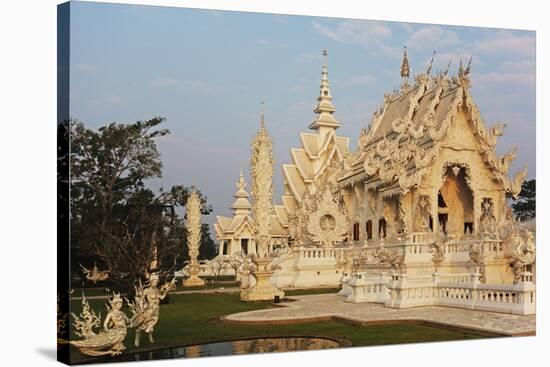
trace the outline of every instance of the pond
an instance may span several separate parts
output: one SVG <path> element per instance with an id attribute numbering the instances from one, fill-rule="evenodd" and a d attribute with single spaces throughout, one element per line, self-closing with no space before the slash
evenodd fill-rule
<path id="1" fill-rule="evenodd" d="M 238 355 L 242 354 L 272 352 L 280 352 L 340 348 L 340 343 L 334 340 L 326 338 L 302 337 L 274 337 L 272 338 L 261 338 L 212 343 L 181 347 L 177 347 L 154 351 L 123 354 L 117 357 L 109 358 L 109 362 L 120 361 L 135 361 L 161 359 L 184 358 L 211 356 Z"/>

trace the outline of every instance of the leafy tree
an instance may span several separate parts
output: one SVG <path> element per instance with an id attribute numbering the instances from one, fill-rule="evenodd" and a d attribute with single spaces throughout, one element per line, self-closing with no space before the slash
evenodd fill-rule
<path id="1" fill-rule="evenodd" d="M 182 186 L 174 186 L 167 192 L 161 190 L 157 196 L 143 184 L 148 178 L 161 177 L 162 165 L 156 143 L 156 138 L 166 135 L 170 131 L 158 128 L 164 118 L 155 118 L 147 121 L 140 121 L 128 125 L 111 123 L 93 132 L 78 121 L 72 124 L 70 133 L 71 141 L 71 238 L 73 269 L 78 269 L 78 262 L 90 267 L 95 261 L 101 269 L 109 269 L 111 279 L 119 289 L 131 292 L 136 281 L 155 271 L 168 275 L 182 267 L 185 259 L 185 236 L 184 219 L 176 214 L 185 206 L 190 189 Z M 213 209 L 206 202 L 206 197 L 201 196 L 203 203 L 203 214 L 209 214 Z"/>
<path id="2" fill-rule="evenodd" d="M 531 180 L 525 181 L 523 182 L 521 191 L 517 200 L 512 204 L 512 208 L 517 219 L 521 221 L 526 221 L 535 218 L 536 214 L 536 183 L 535 178 Z"/>

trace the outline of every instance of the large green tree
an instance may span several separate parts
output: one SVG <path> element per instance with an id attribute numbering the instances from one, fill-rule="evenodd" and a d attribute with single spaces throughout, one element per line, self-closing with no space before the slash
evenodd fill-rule
<path id="1" fill-rule="evenodd" d="M 184 265 L 186 244 L 185 237 L 184 218 L 177 214 L 184 207 L 190 189 L 176 185 L 166 192 L 161 189 L 157 195 L 144 184 L 147 179 L 161 177 L 162 165 L 156 143 L 156 139 L 170 132 L 160 128 L 163 118 L 155 118 L 151 120 L 127 124 L 112 123 L 93 131 L 80 122 L 72 122 L 70 131 L 71 145 L 70 175 L 71 179 L 71 245 L 74 272 L 80 263 L 89 267 L 96 261 L 101 269 L 109 269 L 111 279 L 119 289 L 131 291 L 135 282 L 154 270 L 169 275 Z M 206 198 L 201 195 L 204 215 L 210 213 L 212 209 L 206 202 Z"/>
<path id="2" fill-rule="evenodd" d="M 518 198 L 512 205 L 513 210 L 515 215 L 517 219 L 521 221 L 525 221 L 530 220 L 536 217 L 536 183 L 535 179 L 531 179 L 523 182 L 522 186 L 521 191 Z"/>

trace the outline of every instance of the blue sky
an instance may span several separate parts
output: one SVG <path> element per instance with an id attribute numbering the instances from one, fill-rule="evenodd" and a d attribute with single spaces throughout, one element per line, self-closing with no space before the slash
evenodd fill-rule
<path id="1" fill-rule="evenodd" d="M 289 147 L 298 146 L 299 133 L 306 130 L 312 119 L 319 87 L 323 48 L 329 52 L 329 74 L 337 117 L 342 124 L 338 134 L 350 136 L 354 147 L 361 127 L 369 125 L 374 109 L 383 101 L 383 94 L 400 84 L 399 69 L 403 46 L 407 45 L 413 74 L 424 70 L 433 51 L 437 52 L 433 69 L 442 69 L 452 60 L 451 73 L 455 74 L 461 57 L 465 62 L 472 56 L 472 93 L 487 124 L 502 120 L 508 127 L 496 150 L 501 154 L 518 145 L 518 157 L 511 169 L 512 174 L 527 163 L 530 177 L 535 177 L 535 32 L 528 31 L 264 14 L 147 6 L 73 2 L 71 9 L 71 116 L 94 128 L 113 121 L 125 123 L 161 116 L 166 117 L 165 128 L 171 129 L 171 135 L 158 140 L 164 166 L 162 179 L 151 182 L 151 186 L 167 188 L 174 184 L 196 185 L 207 195 L 215 214 L 229 215 L 240 167 L 248 171 L 249 143 L 259 124 L 260 101 L 264 100 L 267 126 L 273 137 L 276 163 L 275 189 L 277 202 L 282 189 L 280 165 L 290 160 Z M 211 223 L 215 220 L 211 214 L 205 221 Z"/>

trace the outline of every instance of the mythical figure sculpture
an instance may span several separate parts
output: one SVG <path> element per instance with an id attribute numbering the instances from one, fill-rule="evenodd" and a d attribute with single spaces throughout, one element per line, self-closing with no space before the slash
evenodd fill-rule
<path id="1" fill-rule="evenodd" d="M 404 271 L 402 266 L 404 261 L 404 256 L 400 248 L 393 249 L 389 249 L 384 247 L 381 247 L 375 250 L 373 256 L 380 264 L 385 264 L 389 265 L 393 269 L 398 269 Z"/>
<path id="2" fill-rule="evenodd" d="M 429 229 L 430 207 L 430 199 L 428 195 L 420 195 L 417 200 L 416 210 L 415 215 L 415 224 L 416 230 L 422 232 L 427 232 Z"/>
<path id="3" fill-rule="evenodd" d="M 187 234 L 187 241 L 189 252 L 190 261 L 189 268 L 189 278 L 184 282 L 184 286 L 203 286 L 205 281 L 199 278 L 200 268 L 198 261 L 199 250 L 201 239 L 201 200 L 196 190 L 193 190 L 189 196 L 186 204 L 187 216 L 186 226 Z"/>
<path id="4" fill-rule="evenodd" d="M 108 279 L 109 277 L 109 270 L 100 271 L 98 268 L 96 263 L 94 263 L 94 267 L 92 269 L 88 269 L 84 267 L 84 266 L 80 264 L 81 269 L 84 274 L 86 279 L 94 284 L 95 284 L 99 281 L 103 281 Z"/>
<path id="5" fill-rule="evenodd" d="M 484 198 L 481 204 L 482 208 L 482 212 L 479 221 L 480 226 L 479 231 L 480 235 L 484 238 L 488 238 L 495 239 L 497 235 L 497 224 L 496 219 L 494 215 L 494 206 L 493 202 L 491 198 Z"/>
<path id="6" fill-rule="evenodd" d="M 73 313 L 71 313 L 75 320 L 73 324 L 76 330 L 75 334 L 85 339 L 69 342 L 73 345 L 78 348 L 81 353 L 92 356 L 113 355 L 121 354 L 125 347 L 123 343 L 127 333 L 127 326 L 129 319 L 121 309 L 123 301 L 119 294 L 113 294 L 113 296 L 109 301 L 108 312 L 103 323 L 103 330 L 97 333 L 93 330 L 100 325 L 101 318 L 101 314 L 97 315 L 90 306 L 86 298 L 82 296 L 82 304 L 83 308 L 81 313 L 78 317 Z"/>
<path id="7" fill-rule="evenodd" d="M 485 278 L 485 265 L 486 255 L 484 249 L 483 242 L 476 242 L 470 245 L 469 252 L 470 262 L 474 263 L 478 269 L 480 274 L 480 279 L 479 277 L 480 282 L 484 283 L 486 279 Z"/>
<path id="8" fill-rule="evenodd" d="M 500 239 L 503 241 L 504 252 L 506 257 L 510 260 L 514 270 L 514 284 L 519 281 L 526 266 L 534 263 L 536 255 L 536 251 L 533 233 L 526 229 L 522 229 L 513 216 L 513 212 L 506 204 L 504 207 L 504 213 L 505 219 L 499 226 L 498 230 Z"/>
<path id="9" fill-rule="evenodd" d="M 175 289 L 176 278 L 169 282 L 163 284 L 159 290 L 158 286 L 160 277 L 156 274 L 152 274 L 149 279 L 149 283 L 146 288 L 140 283 L 135 289 L 135 298 L 133 303 L 128 302 L 133 315 L 131 319 L 131 327 L 136 327 L 136 333 L 134 342 L 135 346 L 139 346 L 142 331 L 148 334 L 150 343 L 154 343 L 153 332 L 156 325 L 159 319 L 160 301 L 164 299 L 171 290 Z"/>
<path id="10" fill-rule="evenodd" d="M 433 242 L 430 246 L 430 250 L 429 250 L 432 254 L 432 260 L 434 267 L 434 271 L 437 272 L 442 262 L 444 261 L 445 257 L 444 247 L 446 239 L 444 233 L 440 232 L 438 235 L 439 238 Z"/>
<path id="11" fill-rule="evenodd" d="M 527 166 L 525 166 L 522 170 L 517 173 L 509 184 L 509 191 L 516 200 L 521 192 L 521 188 L 527 174 Z"/>
<path id="12" fill-rule="evenodd" d="M 496 166 L 498 170 L 503 176 L 507 176 L 510 168 L 511 163 L 516 159 L 517 155 L 517 147 L 514 147 L 511 151 L 496 160 Z"/>

